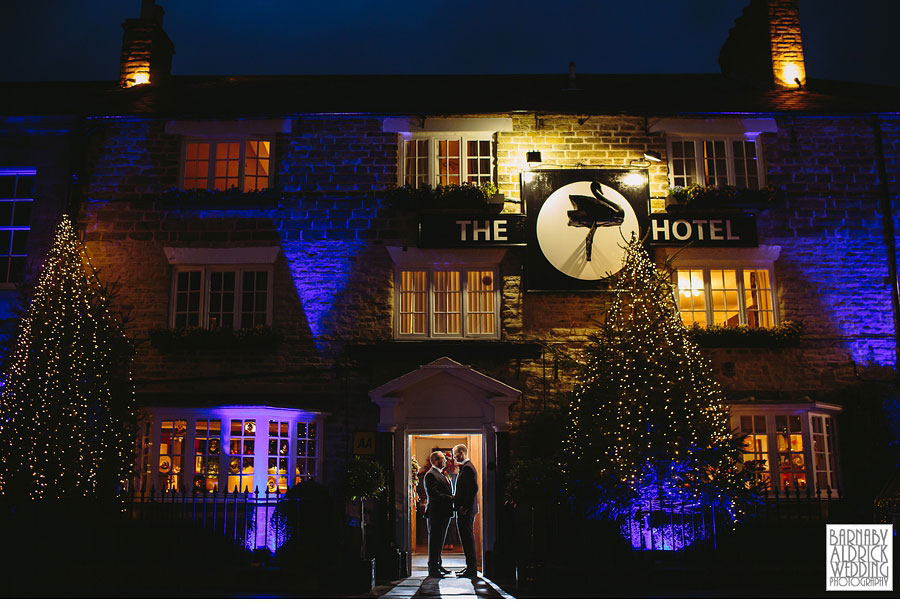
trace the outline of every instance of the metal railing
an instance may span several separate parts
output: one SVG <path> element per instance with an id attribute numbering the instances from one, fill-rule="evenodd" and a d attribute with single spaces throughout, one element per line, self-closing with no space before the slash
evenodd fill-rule
<path id="1" fill-rule="evenodd" d="M 189 522 L 219 535 L 226 540 L 250 550 L 267 548 L 274 553 L 287 541 L 292 529 L 296 530 L 300 526 L 288 525 L 288 515 L 298 522 L 300 513 L 276 513 L 278 507 L 293 503 L 299 507 L 302 499 L 289 499 L 278 493 L 251 491 L 220 492 L 214 488 L 211 492 L 204 490 L 195 490 L 189 494 L 183 490 L 156 491 L 153 487 L 148 491 L 132 492 L 128 498 L 126 516 L 133 520 L 168 522 Z"/>

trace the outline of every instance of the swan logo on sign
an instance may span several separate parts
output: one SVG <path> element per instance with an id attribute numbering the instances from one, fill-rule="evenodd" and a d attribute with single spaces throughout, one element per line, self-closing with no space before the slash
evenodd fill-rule
<path id="1" fill-rule="evenodd" d="M 543 205 L 537 219 L 537 238 L 541 250 L 551 265 L 564 274 L 579 280 L 594 281 L 605 278 L 621 268 L 624 257 L 624 248 L 620 245 L 639 232 L 637 216 L 628 201 L 615 189 L 595 181 L 579 181 L 564 186 L 554 191 Z"/>
<path id="2" fill-rule="evenodd" d="M 606 170 L 543 170 L 522 174 L 522 190 L 531 233 L 526 274 L 528 290 L 589 290 L 603 287 L 607 278 L 621 269 L 625 254 L 624 245 L 633 236 L 640 237 L 649 216 L 649 191 L 646 171 L 624 169 Z"/>

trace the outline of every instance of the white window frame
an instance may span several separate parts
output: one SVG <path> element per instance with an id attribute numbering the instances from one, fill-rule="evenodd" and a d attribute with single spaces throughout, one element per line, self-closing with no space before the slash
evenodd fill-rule
<path id="1" fill-rule="evenodd" d="M 179 168 L 179 187 L 185 191 L 185 180 L 187 156 L 187 146 L 191 143 L 210 144 L 208 164 L 207 185 L 206 190 L 215 190 L 215 164 L 217 143 L 240 143 L 240 150 L 238 164 L 238 189 L 243 191 L 245 180 L 245 166 L 247 146 L 247 141 L 264 141 L 269 143 L 269 171 L 267 188 L 273 188 L 274 183 L 275 143 L 274 137 L 266 136 L 242 136 L 236 137 L 199 138 L 185 137 L 182 140 Z M 203 189 L 191 188 L 186 190 L 205 190 Z"/>
<path id="2" fill-rule="evenodd" d="M 35 199 L 33 192 L 31 197 L 18 197 L 17 193 L 13 198 L 4 199 L 0 202 L 7 203 L 30 202 L 31 206 L 28 226 L 0 225 L 0 231 L 9 232 L 10 236 L 10 242 L 7 249 L 0 251 L 0 261 L 5 261 L 9 267 L 13 259 L 21 259 L 23 263 L 22 278 L 26 278 L 28 267 L 27 268 L 28 248 L 30 241 L 26 241 L 26 248 L 24 253 L 12 254 L 12 239 L 17 232 L 25 232 L 30 240 L 31 223 L 34 215 Z M 36 177 L 36 168 L 18 167 L 11 168 L 0 168 L 0 176 L 18 176 Z M 0 282 L 0 290 L 7 289 L 15 289 L 20 280 L 11 280 L 8 273 L 6 279 Z"/>
<path id="3" fill-rule="evenodd" d="M 775 496 L 773 484 L 779 487 L 779 497 L 785 497 L 785 492 L 780 486 L 777 443 L 777 434 L 775 424 L 775 416 L 799 416 L 803 445 L 804 469 L 806 476 L 807 487 L 813 496 L 817 496 L 815 461 L 813 454 L 813 433 L 812 421 L 815 416 L 827 417 L 831 419 L 835 449 L 829 452 L 833 465 L 829 465 L 829 479 L 833 478 L 835 482 L 831 488 L 831 496 L 835 499 L 838 495 L 841 476 L 837 451 L 838 445 L 838 438 L 836 416 L 842 409 L 838 405 L 819 402 L 802 404 L 757 403 L 751 404 L 731 403 L 730 410 L 731 428 L 741 435 L 740 416 L 765 416 L 768 453 L 767 462 L 767 471 L 769 479 L 769 496 Z M 828 497 L 826 488 L 821 491 L 821 497 Z M 801 498 L 805 498 L 806 492 L 801 488 Z M 792 485 L 790 495 L 794 496 L 795 490 Z"/>
<path id="4" fill-rule="evenodd" d="M 667 148 L 669 179 L 670 187 L 675 187 L 674 159 L 672 148 L 673 142 L 693 142 L 695 151 L 695 172 L 697 176 L 697 185 L 706 186 L 707 173 L 703 153 L 703 142 L 708 141 L 721 141 L 725 143 L 725 150 L 727 182 L 729 185 L 736 186 L 736 180 L 735 161 L 733 147 L 733 142 L 737 141 L 744 142 L 752 142 L 756 145 L 758 189 L 765 188 L 765 178 L 766 174 L 761 137 L 748 135 L 729 136 L 717 135 L 698 135 L 696 136 L 667 136 Z"/>
<path id="5" fill-rule="evenodd" d="M 498 266 L 487 264 L 457 264 L 437 264 L 397 265 L 395 269 L 394 306 L 394 326 L 395 340 L 496 340 L 500 338 L 500 287 Z M 433 275 L 434 271 L 458 271 L 460 275 L 460 334 L 434 334 L 434 300 Z M 490 271 L 493 276 L 494 331 L 489 334 L 468 334 L 467 329 L 468 305 L 467 284 L 467 271 Z M 426 271 L 426 296 L 427 334 L 401 334 L 401 307 L 400 292 L 401 274 L 405 271 Z"/>
<path id="6" fill-rule="evenodd" d="M 703 274 L 706 321 L 701 327 L 714 326 L 714 310 L 712 304 L 712 292 L 710 274 L 710 270 L 735 270 L 737 284 L 739 325 L 744 325 L 748 324 L 743 270 L 766 270 L 769 275 L 770 291 L 772 308 L 773 326 L 778 326 L 781 321 L 778 309 L 774 265 L 770 263 L 740 262 L 730 262 L 724 263 L 712 261 L 706 263 L 698 262 L 680 264 L 674 267 L 676 271 L 673 275 L 673 284 L 676 304 L 680 313 L 680 292 L 678 286 L 678 277 L 677 273 L 682 271 L 701 270 Z"/>
<path id="7" fill-rule="evenodd" d="M 467 148 L 469 141 L 490 141 L 490 182 L 497 183 L 497 141 L 495 132 L 436 132 L 414 133 L 404 132 L 400 134 L 400 149 L 398 154 L 400 163 L 398 171 L 398 186 L 407 184 L 406 166 L 407 162 L 407 142 L 423 140 L 428 141 L 429 154 L 428 171 L 424 183 L 434 188 L 438 183 L 439 174 L 438 153 L 438 142 L 445 140 L 458 140 L 460 144 L 460 184 L 467 183 L 469 178 Z M 417 186 L 415 181 L 412 185 Z"/>
<path id="8" fill-rule="evenodd" d="M 254 488 L 259 487 L 259 495 L 264 497 L 268 478 L 268 424 L 270 420 L 289 422 L 289 450 L 288 463 L 289 489 L 295 482 L 296 468 L 297 422 L 316 423 L 316 481 L 322 481 L 324 460 L 325 423 L 326 413 L 296 409 L 277 408 L 267 406 L 236 405 L 213 408 L 187 408 L 149 407 L 147 417 L 151 422 L 150 437 L 150 476 L 146 491 L 148 496 L 152 485 L 160 493 L 159 472 L 159 449 L 162 421 L 187 420 L 187 428 L 184 440 L 185 460 L 181 478 L 183 484 L 188 485 L 187 494 L 191 495 L 194 481 L 196 426 L 196 420 L 222 420 L 220 453 L 219 494 L 224 494 L 223 484 L 227 486 L 231 420 L 256 420 L 253 482 Z M 270 496 L 281 496 L 281 493 L 270 493 Z"/>
<path id="9" fill-rule="evenodd" d="M 217 272 L 232 271 L 236 272 L 234 316 L 232 330 L 240 329 L 242 301 L 243 272 L 267 272 L 267 291 L 266 326 L 271 326 L 273 309 L 273 268 L 272 264 L 206 265 L 179 264 L 173 267 L 170 294 L 169 327 L 175 329 L 177 285 L 179 273 L 201 271 L 200 300 L 200 316 L 198 328 L 209 329 L 209 324 L 210 272 Z"/>

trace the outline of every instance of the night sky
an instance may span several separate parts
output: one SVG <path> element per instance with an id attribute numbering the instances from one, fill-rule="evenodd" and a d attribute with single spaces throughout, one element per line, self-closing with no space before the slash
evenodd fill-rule
<path id="1" fill-rule="evenodd" d="M 555 0 L 394 0 L 324 0 L 157 0 L 166 9 L 165 28 L 176 45 L 173 69 L 175 75 L 230 74 L 423 73 L 565 73 L 572 59 L 581 73 L 718 73 L 718 50 L 748 0 Z M 124 19 L 139 16 L 140 0 L 7 0 L 0 26 L 0 80 L 116 80 Z M 896 24 L 900 21 L 900 3 L 896 0 L 800 0 L 807 69 L 809 77 L 900 85 L 900 64 L 895 51 Z"/>

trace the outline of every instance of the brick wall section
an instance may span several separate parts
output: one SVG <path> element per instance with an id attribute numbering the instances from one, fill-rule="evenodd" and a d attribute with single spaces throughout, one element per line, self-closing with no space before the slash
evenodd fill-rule
<path id="1" fill-rule="evenodd" d="M 378 191 L 397 184 L 398 146 L 396 134 L 382 132 L 382 120 L 377 118 L 321 118 L 303 117 L 295 120 L 292 135 L 279 137 L 276 143 L 279 160 L 278 179 L 281 189 L 287 192 L 326 191 Z"/>
<path id="2" fill-rule="evenodd" d="M 541 150 L 543 167 L 576 167 L 607 166 L 628 167 L 631 161 L 643 161 L 643 153 L 649 149 L 665 154 L 665 136 L 649 133 L 646 120 L 640 117 L 617 117 L 589 116 L 582 125 L 575 117 L 562 115 L 530 115 L 514 114 L 513 119 L 513 132 L 498 133 L 497 152 L 499 189 L 508 197 L 520 199 L 520 172 L 527 168 L 526 153 L 531 150 Z M 649 166 L 651 198 L 654 210 L 663 210 L 668 187 L 665 161 Z"/>
<path id="3" fill-rule="evenodd" d="M 177 186 L 181 151 L 180 137 L 164 133 L 165 121 L 145 119 L 103 119 L 89 122 L 88 129 L 90 166 L 85 187 L 86 196 L 91 199 L 119 199 L 129 196 L 147 194 L 157 194 Z"/>

